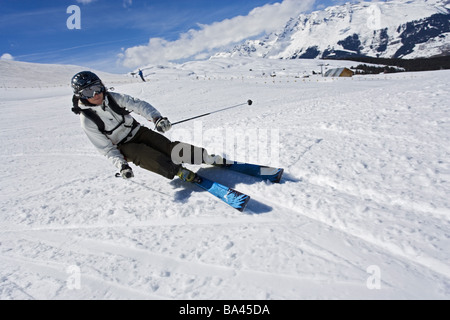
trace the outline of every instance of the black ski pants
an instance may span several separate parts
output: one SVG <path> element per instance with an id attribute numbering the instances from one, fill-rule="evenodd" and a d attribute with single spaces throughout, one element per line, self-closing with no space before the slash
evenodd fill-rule
<path id="1" fill-rule="evenodd" d="M 206 155 L 206 150 L 189 144 L 177 141 L 173 142 L 164 136 L 146 127 L 141 126 L 135 136 L 129 141 L 118 146 L 118 148 L 127 160 L 127 161 L 172 180 L 178 172 L 182 163 L 196 164 L 198 165 L 204 163 L 203 156 Z"/>

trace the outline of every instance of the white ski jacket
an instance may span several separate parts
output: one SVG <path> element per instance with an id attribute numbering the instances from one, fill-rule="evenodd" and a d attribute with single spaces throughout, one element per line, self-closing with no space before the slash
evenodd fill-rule
<path id="1" fill-rule="evenodd" d="M 127 163 L 124 157 L 118 149 L 117 144 L 131 140 L 140 128 L 139 124 L 133 129 L 134 118 L 130 115 L 125 115 L 125 122 L 116 129 L 109 136 L 100 132 L 96 123 L 85 116 L 81 112 L 80 117 L 81 125 L 89 139 L 99 152 L 105 156 L 120 170 L 122 165 Z M 119 106 L 142 116 L 148 120 L 154 122 L 162 115 L 152 105 L 146 102 L 127 95 L 111 92 L 109 93 Z M 112 130 L 118 126 L 123 120 L 122 116 L 111 110 L 107 96 L 106 95 L 103 104 L 98 106 L 86 106 L 81 103 L 78 105 L 82 109 L 90 109 L 94 110 L 104 123 L 106 132 Z"/>

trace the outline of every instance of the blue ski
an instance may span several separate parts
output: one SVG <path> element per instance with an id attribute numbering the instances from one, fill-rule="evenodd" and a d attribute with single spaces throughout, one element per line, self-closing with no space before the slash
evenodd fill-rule
<path id="1" fill-rule="evenodd" d="M 193 181 L 194 184 L 207 191 L 213 195 L 239 211 L 243 212 L 246 206 L 250 199 L 250 196 L 247 195 L 228 187 L 198 175 L 196 175 L 196 180 Z"/>
<path id="2" fill-rule="evenodd" d="M 226 164 L 220 167 L 242 173 L 248 175 L 260 178 L 264 180 L 267 180 L 273 183 L 279 183 L 285 170 L 282 168 L 278 168 L 258 165 L 254 164 L 244 163 L 235 162 L 230 164 L 230 160 L 228 160 Z"/>

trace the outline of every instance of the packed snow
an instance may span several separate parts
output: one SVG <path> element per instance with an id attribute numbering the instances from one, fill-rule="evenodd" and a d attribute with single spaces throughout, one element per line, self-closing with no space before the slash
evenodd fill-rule
<path id="1" fill-rule="evenodd" d="M 204 165 L 190 168 L 251 196 L 247 210 L 240 213 L 199 188 L 176 179 L 171 181 L 132 165 L 136 177 L 130 181 L 114 177 L 116 171 L 112 164 L 95 150 L 81 129 L 78 117 L 72 113 L 70 78 L 83 67 L 30 64 L 0 60 L 1 129 L 0 299 L 210 299 L 289 300 L 312 299 L 450 299 L 450 110 L 449 95 L 450 71 L 388 74 L 347 78 L 324 78 L 317 74 L 323 61 L 222 58 L 176 65 L 150 66 L 143 69 L 148 82 L 129 76 L 100 73 L 107 86 L 151 103 L 173 122 L 252 100 L 254 105 L 238 107 L 174 126 L 167 137 L 206 147 L 211 152 L 244 161 L 283 167 L 286 171 L 282 183 L 273 184 L 251 177 Z M 351 67 L 354 62 L 328 61 L 330 67 Z M 145 125 L 153 129 L 152 123 L 136 116 Z"/>

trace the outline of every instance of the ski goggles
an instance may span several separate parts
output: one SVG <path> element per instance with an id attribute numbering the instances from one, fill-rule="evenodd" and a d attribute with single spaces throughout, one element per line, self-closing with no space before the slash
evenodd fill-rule
<path id="1" fill-rule="evenodd" d="M 101 84 L 95 84 L 83 89 L 79 92 L 79 93 L 82 98 L 88 99 L 92 98 L 97 94 L 99 94 L 105 91 L 105 89 L 103 85 Z"/>

